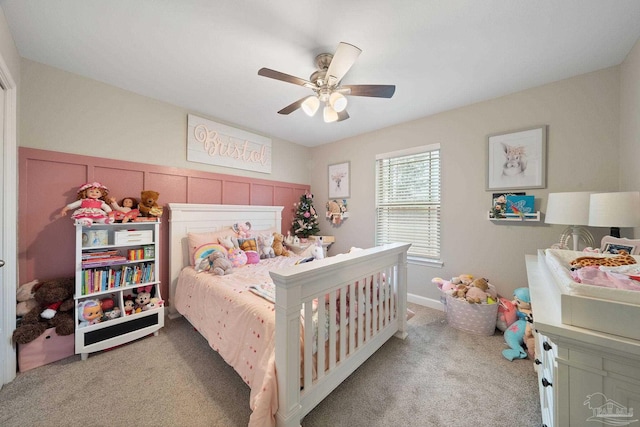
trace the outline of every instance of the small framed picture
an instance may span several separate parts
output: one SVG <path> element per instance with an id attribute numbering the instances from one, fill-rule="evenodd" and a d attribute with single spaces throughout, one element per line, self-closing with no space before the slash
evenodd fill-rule
<path id="1" fill-rule="evenodd" d="M 346 162 L 342 163 L 329 165 L 328 170 L 328 184 L 329 188 L 328 195 L 329 199 L 344 199 L 350 197 L 350 162 Z"/>
<path id="2" fill-rule="evenodd" d="M 487 136 L 487 179 L 486 190 L 546 188 L 546 167 L 547 125 L 514 132 L 491 135 Z"/>

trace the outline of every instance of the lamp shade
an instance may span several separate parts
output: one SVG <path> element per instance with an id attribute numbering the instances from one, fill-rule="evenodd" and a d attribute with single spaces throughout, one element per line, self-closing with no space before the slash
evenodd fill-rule
<path id="1" fill-rule="evenodd" d="M 347 105 L 347 98 L 340 93 L 338 92 L 332 92 L 329 99 L 330 100 L 330 104 L 336 112 L 340 112 L 344 111 Z"/>
<path id="2" fill-rule="evenodd" d="M 592 226 L 607 227 L 635 227 L 640 226 L 640 192 L 614 192 L 610 193 L 598 193 L 590 195 L 589 220 L 588 225 Z"/>
<path id="3" fill-rule="evenodd" d="M 319 107 L 320 102 L 318 98 L 316 96 L 312 95 L 313 96 L 310 96 L 302 102 L 301 107 L 304 112 L 309 116 L 313 116 L 315 114 Z"/>
<path id="4" fill-rule="evenodd" d="M 337 112 L 329 105 L 325 105 L 323 112 L 323 117 L 325 122 L 327 123 L 334 122 L 338 120 L 338 116 Z"/>
<path id="5" fill-rule="evenodd" d="M 561 193 L 550 193 L 548 196 L 547 210 L 545 216 L 545 223 L 552 224 L 575 225 L 587 225 L 589 222 L 589 217 L 590 197 L 593 192 L 563 192 Z"/>

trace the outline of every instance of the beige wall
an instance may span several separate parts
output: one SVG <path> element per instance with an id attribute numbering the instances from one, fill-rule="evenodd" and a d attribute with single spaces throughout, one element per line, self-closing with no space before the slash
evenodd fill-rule
<path id="1" fill-rule="evenodd" d="M 159 101 L 35 62 L 22 59 L 21 104 L 20 137 L 19 146 L 122 160 L 126 160 L 256 178 L 304 184 L 309 184 L 308 162 L 310 153 L 309 148 L 282 140 L 272 139 L 272 173 L 268 174 L 214 166 L 186 161 L 187 114 L 200 114 Z"/>
<path id="2" fill-rule="evenodd" d="M 13 38 L 10 32 L 8 24 L 2 8 L 0 6 L 0 54 L 9 69 L 16 84 L 19 84 L 20 72 L 20 57 L 15 46 Z"/>
<path id="3" fill-rule="evenodd" d="M 637 167 L 640 163 L 640 40 L 638 40 L 621 66 L 621 91 L 620 108 L 621 112 L 620 119 L 620 151 L 619 155 L 620 169 L 620 184 L 621 190 L 632 191 L 640 191 L 640 174 Z"/>
<path id="4" fill-rule="evenodd" d="M 486 219 L 491 203 L 491 192 L 485 190 L 486 135 L 544 124 L 549 126 L 548 136 L 547 189 L 526 191 L 536 196 L 536 208 L 544 212 L 549 191 L 618 190 L 619 134 L 619 67 L 614 67 L 414 121 L 313 149 L 314 166 L 311 184 L 317 205 L 323 206 L 327 199 L 327 164 L 351 160 L 351 198 L 347 200 L 350 216 L 339 228 L 334 228 L 325 220 L 321 225 L 323 233 L 336 235 L 337 241 L 333 253 L 341 252 L 352 246 L 366 247 L 374 244 L 373 232 L 375 220 L 374 189 L 374 163 L 376 154 L 424 144 L 440 143 L 442 156 L 442 258 L 445 266 L 440 268 L 409 265 L 409 292 L 422 297 L 439 299 L 435 286 L 429 282 L 435 277 L 449 278 L 464 273 L 485 277 L 495 284 L 503 295 L 510 296 L 513 289 L 527 285 L 524 255 L 556 243 L 565 226 L 549 226 L 542 223 L 495 223 Z M 591 229 L 599 240 L 605 230 Z"/>

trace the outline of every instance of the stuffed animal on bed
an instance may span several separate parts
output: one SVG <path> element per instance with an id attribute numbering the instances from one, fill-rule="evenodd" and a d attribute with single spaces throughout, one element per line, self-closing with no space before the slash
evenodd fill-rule
<path id="1" fill-rule="evenodd" d="M 252 227 L 250 222 L 246 222 L 244 223 L 237 223 L 233 224 L 232 228 L 237 234 L 239 238 L 247 238 L 251 237 L 251 227 Z"/>
<path id="2" fill-rule="evenodd" d="M 283 241 L 284 243 L 284 237 L 285 236 L 280 233 L 274 232 L 273 235 L 274 240 L 272 245 L 274 252 L 275 256 L 289 256 L 289 252 L 288 251 L 284 246 Z"/>
<path id="3" fill-rule="evenodd" d="M 274 236 L 264 235 L 262 234 L 258 236 L 258 250 L 261 259 L 270 258 L 275 257 L 275 253 L 272 246 L 274 241 Z"/>
<path id="4" fill-rule="evenodd" d="M 224 275 L 232 273 L 233 265 L 231 261 L 220 251 L 213 251 L 208 257 L 211 267 L 209 271 L 213 274 L 218 275 Z"/>

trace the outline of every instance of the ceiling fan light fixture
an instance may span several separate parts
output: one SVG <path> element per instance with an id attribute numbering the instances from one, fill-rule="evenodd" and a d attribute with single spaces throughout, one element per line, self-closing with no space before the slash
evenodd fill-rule
<path id="1" fill-rule="evenodd" d="M 329 105 L 324 106 L 323 115 L 324 122 L 329 123 L 334 122 L 338 120 L 338 113 Z"/>
<path id="2" fill-rule="evenodd" d="M 310 96 L 302 102 L 301 107 L 304 112 L 309 116 L 313 116 L 317 111 L 319 107 L 320 103 L 319 99 L 314 95 Z"/>
<path id="3" fill-rule="evenodd" d="M 344 111 L 347 105 L 347 99 L 345 96 L 338 92 L 332 92 L 329 99 L 331 107 L 338 113 Z"/>

